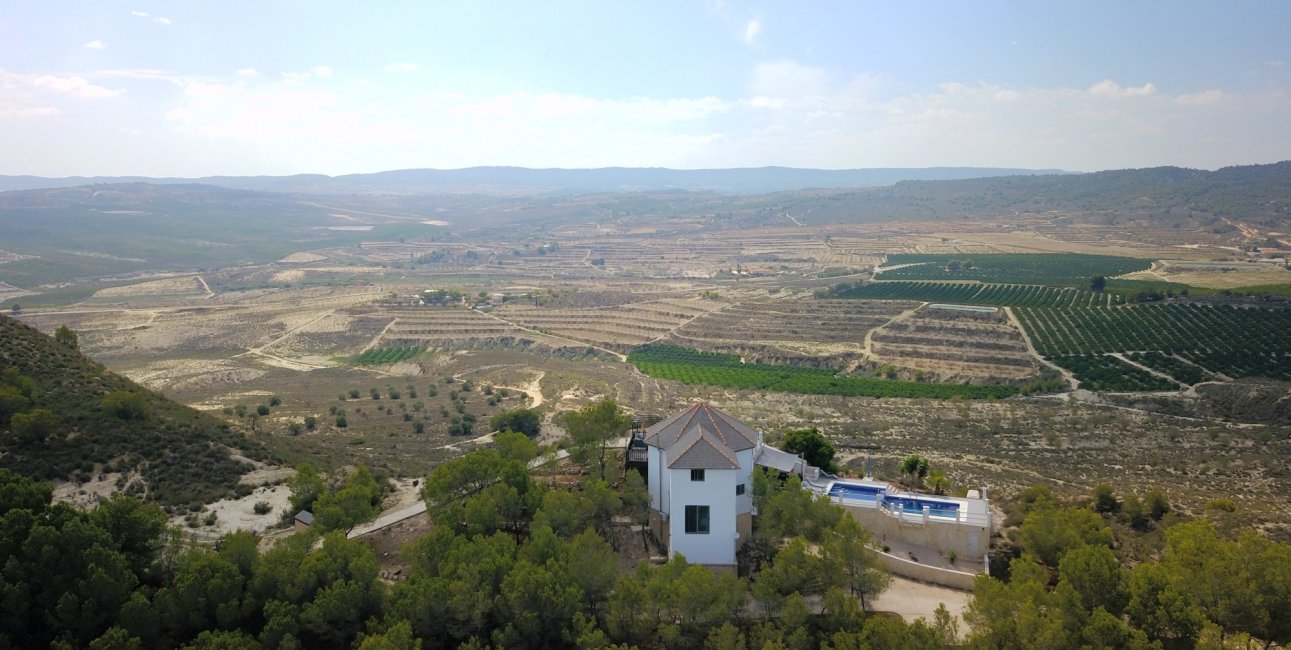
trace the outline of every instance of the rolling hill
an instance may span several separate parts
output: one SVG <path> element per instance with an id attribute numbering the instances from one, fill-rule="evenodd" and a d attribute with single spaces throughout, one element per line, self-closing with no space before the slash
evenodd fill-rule
<path id="1" fill-rule="evenodd" d="M 115 481 L 115 488 L 172 507 L 219 499 L 234 491 L 240 478 L 252 465 L 233 456 L 266 459 L 265 448 L 233 431 L 224 423 L 142 387 L 82 355 L 73 344 L 58 341 L 14 319 L 0 315 L 0 447 L 0 466 L 40 480 Z"/>

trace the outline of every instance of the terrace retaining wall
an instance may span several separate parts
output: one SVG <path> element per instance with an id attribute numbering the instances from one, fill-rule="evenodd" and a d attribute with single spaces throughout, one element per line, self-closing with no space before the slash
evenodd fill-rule
<path id="1" fill-rule="evenodd" d="M 916 580 L 967 591 L 973 591 L 976 574 L 950 569 L 941 568 L 908 560 L 880 551 L 876 551 L 880 560 L 891 573 Z"/>
<path id="2" fill-rule="evenodd" d="M 943 555 L 952 551 L 960 558 L 980 558 L 988 554 L 991 536 L 990 529 L 986 524 L 978 525 L 956 522 L 938 522 L 935 518 L 927 523 L 906 520 L 896 517 L 877 507 L 843 505 L 844 509 L 850 513 L 870 532 L 875 542 L 881 544 L 891 539 L 909 544 L 939 550 Z"/>

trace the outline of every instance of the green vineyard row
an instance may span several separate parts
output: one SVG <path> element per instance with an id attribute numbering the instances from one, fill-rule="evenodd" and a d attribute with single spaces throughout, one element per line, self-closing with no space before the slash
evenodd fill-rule
<path id="1" fill-rule="evenodd" d="M 867 377 L 841 376 L 830 370 L 786 365 L 743 363 L 734 355 L 705 352 L 672 345 L 655 344 L 638 348 L 629 355 L 627 361 L 649 376 L 688 383 L 744 389 L 755 389 L 797 393 L 854 396 L 946 399 L 956 397 L 975 399 L 999 399 L 1018 393 L 1018 387 L 992 385 L 928 383 L 889 380 Z"/>

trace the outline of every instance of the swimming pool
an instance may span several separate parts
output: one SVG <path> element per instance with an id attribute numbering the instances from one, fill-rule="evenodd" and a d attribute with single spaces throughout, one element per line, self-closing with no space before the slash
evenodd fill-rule
<path id="1" fill-rule="evenodd" d="M 959 504 L 951 502 L 939 501 L 910 497 L 884 496 L 884 506 L 891 510 L 898 510 L 904 513 L 913 514 L 922 514 L 924 506 L 928 506 L 930 515 L 934 516 L 954 518 L 958 517 Z"/>
<path id="2" fill-rule="evenodd" d="M 880 494 L 885 492 L 884 488 L 874 486 L 835 482 L 829 488 L 829 496 L 836 497 L 852 500 L 875 502 Z"/>
<path id="3" fill-rule="evenodd" d="M 960 504 L 954 502 L 920 498 L 912 496 L 889 495 L 884 487 L 835 481 L 829 486 L 828 496 L 847 500 L 873 503 L 893 512 L 921 515 L 925 506 L 929 508 L 930 516 L 957 518 Z"/>

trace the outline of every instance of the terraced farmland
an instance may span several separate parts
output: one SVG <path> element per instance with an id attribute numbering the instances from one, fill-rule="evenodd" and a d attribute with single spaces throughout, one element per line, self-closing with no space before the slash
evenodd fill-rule
<path id="1" fill-rule="evenodd" d="M 737 303 L 695 319 L 677 330 L 669 339 L 675 343 L 704 350 L 730 352 L 765 360 L 800 360 L 810 357 L 827 357 L 826 363 L 846 362 L 846 354 L 858 354 L 863 350 L 866 334 L 906 310 L 916 307 L 915 303 L 893 302 L 870 302 L 843 300 L 815 300 L 811 301 L 754 301 Z"/>
<path id="2" fill-rule="evenodd" d="M 555 335 L 587 342 L 614 350 L 626 352 L 635 347 L 667 335 L 674 329 L 690 320 L 719 308 L 723 305 L 712 301 L 677 299 L 667 299 L 607 307 L 583 309 L 548 309 L 524 305 L 509 307 L 498 311 L 498 316 L 528 328 Z"/>
<path id="3" fill-rule="evenodd" d="M 1106 306 L 1123 302 L 1123 298 L 1116 294 L 1047 286 L 967 283 L 883 281 L 856 286 L 835 294 L 839 298 L 875 300 L 906 300 L 982 305 L 1041 307 Z"/>
<path id="4" fill-rule="evenodd" d="M 1052 359 L 1065 356 L 1133 352 L 1157 352 L 1195 365 L 1204 370 L 1234 378 L 1259 376 L 1277 379 L 1291 379 L 1291 310 L 1191 304 L 1165 304 L 1161 305 L 1131 305 L 1106 308 L 1023 308 L 1015 310 L 1038 352 Z"/>
<path id="5" fill-rule="evenodd" d="M 1000 314 L 982 314 L 948 311 L 925 308 L 906 318 L 901 318 L 879 328 L 872 335 L 872 351 L 876 363 L 893 365 L 911 373 L 918 371 L 930 372 L 939 380 L 966 380 L 982 382 L 1017 381 L 1036 376 L 1038 369 L 1020 333 Z"/>
<path id="6" fill-rule="evenodd" d="M 681 331 L 689 338 L 727 340 L 782 340 L 791 339 L 829 341 L 860 341 L 871 327 L 886 321 L 911 305 L 867 304 L 825 300 L 799 303 L 781 302 L 747 302 L 736 304 L 692 322 Z"/>
<path id="7" fill-rule="evenodd" d="M 893 254 L 888 256 L 886 267 L 907 266 L 881 272 L 881 278 L 885 280 L 966 280 L 1010 284 L 1035 284 L 1061 286 L 1086 286 L 1093 276 L 1110 277 L 1151 268 L 1151 260 L 1115 256 L 1062 253 L 1029 253 L 1023 254 L 1003 253 L 998 254 Z"/>
<path id="8" fill-rule="evenodd" d="M 381 339 L 384 345 L 420 345 L 432 347 L 459 344 L 467 342 L 511 337 L 516 338 L 524 337 L 526 333 L 520 328 L 469 309 L 452 307 L 427 307 L 423 308 L 390 310 L 381 313 L 395 318 Z"/>

